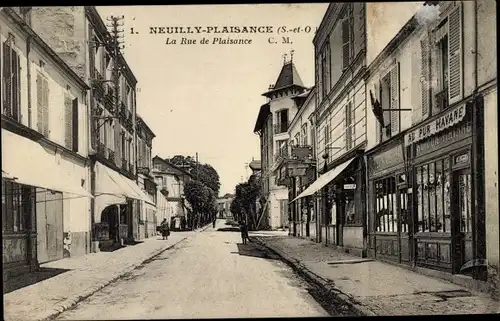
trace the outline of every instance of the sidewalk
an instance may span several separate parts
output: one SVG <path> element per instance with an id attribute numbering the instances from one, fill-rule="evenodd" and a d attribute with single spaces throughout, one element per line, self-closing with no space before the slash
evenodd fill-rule
<path id="1" fill-rule="evenodd" d="M 356 315 L 418 315 L 500 313 L 500 302 L 492 300 L 487 294 L 479 293 L 472 293 L 463 287 L 438 279 L 422 275 L 406 269 L 378 261 L 366 259 L 338 252 L 321 244 L 302 239 L 286 236 L 250 236 L 253 240 L 267 247 L 283 258 L 287 263 L 333 295 L 335 299 L 347 304 Z"/>
<path id="2" fill-rule="evenodd" d="M 93 253 L 78 257 L 63 259 L 41 265 L 42 270 L 39 274 L 47 274 L 51 271 L 58 271 L 63 273 L 3 295 L 4 296 L 4 320 L 12 321 L 31 320 L 42 320 L 54 317 L 103 288 L 125 274 L 133 270 L 145 261 L 204 230 L 211 226 L 206 226 L 194 232 L 172 232 L 167 241 L 163 240 L 158 236 L 147 239 L 142 243 L 117 250 L 113 252 L 105 252 Z M 34 278 L 38 273 L 33 273 Z"/>

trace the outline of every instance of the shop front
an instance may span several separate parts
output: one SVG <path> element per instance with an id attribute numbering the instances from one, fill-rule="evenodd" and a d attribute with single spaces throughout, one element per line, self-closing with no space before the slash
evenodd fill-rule
<path id="1" fill-rule="evenodd" d="M 44 148 L 40 143 L 41 139 L 40 135 L 30 129 L 23 129 L 24 136 L 2 128 L 1 132 L 2 146 L 2 231 L 3 253 L 3 272 L 4 280 L 16 275 L 37 270 L 39 264 L 63 258 L 65 253 L 64 238 L 64 217 L 69 217 L 68 202 L 74 199 L 82 199 L 87 202 L 92 196 L 83 186 L 78 176 L 61 166 L 52 150 Z"/>
<path id="2" fill-rule="evenodd" d="M 411 204 L 413 224 L 413 258 L 416 266 L 425 267 L 455 274 L 464 274 L 469 275 L 482 269 L 477 264 L 483 257 L 485 243 L 482 231 L 484 223 L 484 212 L 478 210 L 476 205 L 480 188 L 479 174 L 481 170 L 477 165 L 476 141 L 474 137 L 474 103 L 464 103 L 432 118 L 405 134 L 405 142 L 411 162 L 412 184 Z"/>
<path id="3" fill-rule="evenodd" d="M 293 201 L 310 198 L 310 203 L 314 204 L 314 198 L 320 199 L 321 217 L 315 218 L 320 222 L 316 231 L 316 240 L 322 241 L 327 245 L 331 245 L 341 250 L 360 256 L 365 256 L 364 245 L 364 224 L 363 220 L 365 212 L 365 168 L 363 158 L 358 156 L 356 152 L 349 156 L 351 157 L 343 159 L 344 162 L 336 166 L 329 171 L 321 175 L 305 190 Z"/>
<path id="4" fill-rule="evenodd" d="M 410 264 L 410 252 L 411 248 L 410 235 L 411 222 L 408 209 L 411 208 L 411 189 L 408 188 L 407 178 L 408 163 L 405 155 L 406 151 L 404 144 L 403 136 L 399 136 L 381 144 L 366 154 L 367 164 L 368 192 L 367 200 L 368 204 L 367 229 L 368 234 L 367 243 L 367 253 L 368 257 L 404 264 Z"/>
<path id="5" fill-rule="evenodd" d="M 96 179 L 95 190 L 95 213 L 93 231 L 93 242 L 94 252 L 98 248 L 102 250 L 115 248 L 122 245 L 124 241 L 133 240 L 136 229 L 134 229 L 134 201 L 139 201 L 154 205 L 154 203 L 151 199 L 136 183 L 109 167 L 97 161 L 95 164 L 95 175 Z"/>

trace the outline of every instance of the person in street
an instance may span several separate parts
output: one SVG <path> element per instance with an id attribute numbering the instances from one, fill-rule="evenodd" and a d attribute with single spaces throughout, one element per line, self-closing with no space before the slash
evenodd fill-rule
<path id="1" fill-rule="evenodd" d="M 248 236 L 248 228 L 247 224 L 245 220 L 242 220 L 240 225 L 240 229 L 241 233 L 242 241 L 243 244 L 247 244 Z"/>
<path id="2" fill-rule="evenodd" d="M 216 218 L 214 218 L 213 221 L 213 228 L 215 228 L 216 224 Z"/>
<path id="3" fill-rule="evenodd" d="M 167 220 L 165 217 L 161 224 L 161 227 L 163 240 L 168 240 L 168 237 L 170 233 L 169 229 L 169 225 Z"/>

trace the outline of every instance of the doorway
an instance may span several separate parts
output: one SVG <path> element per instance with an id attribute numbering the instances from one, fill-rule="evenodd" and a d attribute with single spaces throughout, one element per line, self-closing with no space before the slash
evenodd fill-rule
<path id="1" fill-rule="evenodd" d="M 63 241 L 64 237 L 63 230 L 63 193 L 59 192 L 54 192 L 46 190 L 37 189 L 36 198 L 36 216 L 37 238 L 37 255 L 38 263 L 41 264 L 57 260 L 62 259 L 64 255 L 64 246 Z"/>
<path id="2" fill-rule="evenodd" d="M 472 180 L 470 168 L 453 171 L 453 192 L 452 213 L 453 237 L 454 260 L 453 269 L 454 273 L 458 273 L 471 275 L 473 271 L 473 265 L 466 263 L 471 263 L 474 257 L 473 248 L 473 229 L 472 196 Z"/>

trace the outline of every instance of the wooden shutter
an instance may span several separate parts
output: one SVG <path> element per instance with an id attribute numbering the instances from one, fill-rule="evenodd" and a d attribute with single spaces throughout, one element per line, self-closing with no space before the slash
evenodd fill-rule
<path id="1" fill-rule="evenodd" d="M 42 103 L 43 125 L 43 133 L 45 137 L 49 137 L 49 90 L 48 81 L 46 78 L 42 78 Z"/>
<path id="2" fill-rule="evenodd" d="M 422 120 L 429 116 L 430 100 L 430 85 L 429 87 L 430 79 L 430 48 L 429 37 L 427 34 L 420 40 L 421 52 L 421 86 Z"/>
<path id="3" fill-rule="evenodd" d="M 342 20 L 342 64 L 343 68 L 347 68 L 349 66 L 350 58 L 350 35 L 349 24 L 349 20 L 350 19 L 346 18 Z"/>
<path id="4" fill-rule="evenodd" d="M 11 116 L 12 106 L 12 98 L 11 100 L 12 95 L 11 80 L 12 82 L 11 76 L 12 72 L 11 71 L 11 49 L 8 44 L 4 42 L 3 45 L 3 63 L 4 61 L 3 67 L 5 92 L 3 105 L 4 111 L 3 111 L 6 115 Z"/>
<path id="5" fill-rule="evenodd" d="M 18 54 L 13 50 L 11 51 L 12 69 L 12 116 L 15 120 L 20 121 L 20 82 L 20 60 Z"/>
<path id="6" fill-rule="evenodd" d="M 351 110 L 351 103 L 349 102 L 345 107 L 345 128 L 346 126 L 345 133 L 346 145 L 346 149 L 349 150 L 352 148 L 352 133 L 351 128 L 352 122 L 351 115 L 352 117 Z"/>
<path id="7" fill-rule="evenodd" d="M 392 109 L 390 117 L 391 117 L 391 134 L 394 135 L 400 132 L 400 128 L 399 124 L 400 120 L 400 110 L 392 111 L 393 110 L 400 109 L 399 88 L 399 62 L 397 62 L 395 67 L 392 68 L 390 72 L 391 89 L 390 92 L 391 98 L 390 96 L 391 101 L 390 108 Z"/>
<path id="8" fill-rule="evenodd" d="M 449 58 L 448 56 L 449 72 L 448 83 L 449 93 L 449 105 L 461 99 L 463 94 L 462 55 L 462 17 L 461 6 L 457 6 L 448 16 L 448 25 L 449 29 L 448 38 Z"/>
<path id="9" fill-rule="evenodd" d="M 79 150 L 79 120 L 78 98 L 74 98 L 72 102 L 72 149 L 74 152 L 78 152 Z"/>
<path id="10" fill-rule="evenodd" d="M 42 77 L 39 72 L 38 74 L 37 72 L 36 82 L 37 90 L 36 88 L 37 102 L 37 130 L 41 133 L 43 133 L 43 86 Z"/>
<path id="11" fill-rule="evenodd" d="M 72 149 L 72 135 L 73 131 L 72 126 L 72 111 L 73 109 L 71 96 L 70 98 L 68 94 L 64 94 L 64 119 L 65 129 L 64 133 L 65 141 L 65 147 L 69 149 Z"/>

